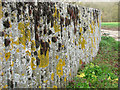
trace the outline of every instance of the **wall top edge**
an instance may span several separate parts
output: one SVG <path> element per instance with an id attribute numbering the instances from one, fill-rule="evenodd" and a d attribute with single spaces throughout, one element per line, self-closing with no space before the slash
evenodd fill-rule
<path id="1" fill-rule="evenodd" d="M 5 2 L 5 1 L 10 2 L 51 2 L 49 1 L 56 2 L 62 2 L 66 3 L 69 2 L 67 3 L 72 2 L 120 2 L 119 0 L 0 0 L 0 1 Z"/>
<path id="2" fill-rule="evenodd" d="M 1 0 L 1 2 L 35 2 L 37 6 L 37 2 L 50 2 L 63 4 L 75 6 L 84 7 L 82 8 L 86 8 L 89 9 L 87 8 L 94 10 L 98 10 L 96 11 L 101 12 L 99 9 L 86 7 L 82 5 L 77 5 L 73 3 L 69 2 L 61 2 L 56 0 L 58 2 L 55 2 L 55 0 L 5 0 Z"/>

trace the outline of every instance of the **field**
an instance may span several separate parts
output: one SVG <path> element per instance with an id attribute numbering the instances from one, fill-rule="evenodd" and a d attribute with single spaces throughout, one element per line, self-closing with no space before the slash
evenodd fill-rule
<path id="1" fill-rule="evenodd" d="M 83 67 L 79 68 L 77 76 L 75 76 L 73 80 L 69 81 L 69 86 L 68 84 L 67 88 L 118 88 L 118 57 L 119 59 L 118 54 L 118 42 L 120 46 L 120 42 L 114 40 L 114 38 L 110 37 L 102 36 L 102 38 L 100 44 L 99 50 L 97 55 L 91 63 L 82 65 L 82 66 Z"/>
<path id="2" fill-rule="evenodd" d="M 101 28 L 105 29 L 118 30 L 118 25 L 120 28 L 120 22 L 102 22 L 101 24 Z"/>

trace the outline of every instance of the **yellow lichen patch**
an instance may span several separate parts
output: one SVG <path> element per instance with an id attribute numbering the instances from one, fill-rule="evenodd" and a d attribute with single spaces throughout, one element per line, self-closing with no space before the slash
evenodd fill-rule
<path id="1" fill-rule="evenodd" d="M 0 54 L 1 55 L 2 55 L 1 51 Z"/>
<path id="2" fill-rule="evenodd" d="M 94 36 L 94 48 L 96 48 L 96 41 Z"/>
<path id="3" fill-rule="evenodd" d="M 7 38 L 9 35 L 8 34 L 4 34 L 4 38 Z"/>
<path id="4" fill-rule="evenodd" d="M 99 20 L 98 22 L 98 28 L 99 26 Z"/>
<path id="5" fill-rule="evenodd" d="M 31 56 L 30 50 L 29 52 L 27 49 L 26 54 L 27 55 Z"/>
<path id="6" fill-rule="evenodd" d="M 11 51 L 13 49 L 12 46 L 9 50 Z"/>
<path id="7" fill-rule="evenodd" d="M 85 57 L 88 58 L 88 55 Z"/>
<path id="8" fill-rule="evenodd" d="M 13 67 L 14 66 L 14 62 L 12 60 L 11 66 Z"/>
<path id="9" fill-rule="evenodd" d="M 0 6 L 0 20 L 2 17 L 2 5 L 1 5 Z M 0 5 L 1 3 L 0 1 Z"/>
<path id="10" fill-rule="evenodd" d="M 91 34 L 92 33 L 93 35 L 93 29 L 90 23 Z"/>
<path id="11" fill-rule="evenodd" d="M 61 46 L 64 48 L 64 45 Z"/>
<path id="12" fill-rule="evenodd" d="M 8 88 L 8 85 L 4 85 L 6 86 L 3 86 L 3 88 Z"/>
<path id="13" fill-rule="evenodd" d="M 26 41 L 27 39 L 30 43 L 31 37 L 31 35 L 30 30 L 26 30 Z"/>
<path id="14" fill-rule="evenodd" d="M 95 36 L 94 38 L 94 43 L 95 41 Z"/>
<path id="15" fill-rule="evenodd" d="M 91 55 L 93 55 L 93 49 L 91 49 Z"/>
<path id="16" fill-rule="evenodd" d="M 24 34 L 25 36 L 25 30 L 21 30 L 21 34 Z"/>
<path id="17" fill-rule="evenodd" d="M 22 73 L 22 76 L 24 76 L 24 73 Z"/>
<path id="18" fill-rule="evenodd" d="M 79 46 L 81 44 L 81 40 L 82 36 L 80 36 L 78 42 Z"/>
<path id="19" fill-rule="evenodd" d="M 41 88 L 41 86 L 38 87 Z"/>
<path id="20" fill-rule="evenodd" d="M 83 50 L 83 54 L 85 51 L 86 50 Z"/>
<path id="21" fill-rule="evenodd" d="M 26 47 L 26 41 L 25 34 L 22 34 L 22 37 L 19 38 L 20 43 L 24 46 L 23 48 L 25 51 Z"/>
<path id="22" fill-rule="evenodd" d="M 55 32 L 55 33 L 60 31 L 60 25 L 58 25 L 56 20 L 55 20 L 53 28 L 54 28 Z"/>
<path id="23" fill-rule="evenodd" d="M 69 76 L 71 76 L 71 70 L 69 73 Z"/>
<path id="24" fill-rule="evenodd" d="M 47 80 L 45 81 L 43 82 L 46 83 L 49 81 Z"/>
<path id="25" fill-rule="evenodd" d="M 18 25 L 18 29 L 20 30 L 24 30 L 25 29 L 24 24 L 24 22 L 20 22 Z"/>
<path id="26" fill-rule="evenodd" d="M 54 12 L 53 17 L 57 17 L 57 12 L 56 3 L 55 6 L 55 14 Z"/>
<path id="27" fill-rule="evenodd" d="M 51 44 L 51 42 L 48 38 L 47 42 L 50 44 Z"/>
<path id="28" fill-rule="evenodd" d="M 25 24 L 25 27 L 27 27 L 31 24 L 29 22 Z"/>
<path id="29" fill-rule="evenodd" d="M 66 28 L 63 29 L 66 30 Z"/>
<path id="30" fill-rule="evenodd" d="M 55 20 L 53 28 L 54 28 L 55 32 L 61 31 L 60 30 L 60 25 L 57 24 L 57 20 Z M 57 18 L 57 9 L 55 4 L 55 13 L 53 15 L 54 18 Z M 60 19 L 60 14 L 58 16 Z"/>
<path id="31" fill-rule="evenodd" d="M 3 59 L 4 58 L 0 57 L 0 61 L 3 61 Z"/>
<path id="32" fill-rule="evenodd" d="M 14 12 L 13 16 L 16 17 L 16 14 Z"/>
<path id="33" fill-rule="evenodd" d="M 54 85 L 53 88 L 57 88 L 58 87 Z"/>
<path id="34" fill-rule="evenodd" d="M 64 77 L 64 81 L 66 82 L 66 77 Z"/>
<path id="35" fill-rule="evenodd" d="M 92 47 L 94 47 L 93 43 L 93 39 L 91 37 L 91 43 Z"/>
<path id="36" fill-rule="evenodd" d="M 56 59 L 58 59 L 58 55 L 56 55 Z"/>
<path id="37" fill-rule="evenodd" d="M 6 61 L 10 58 L 11 53 L 9 52 L 7 53 L 5 53 L 5 57 Z"/>
<path id="38" fill-rule="evenodd" d="M 16 51 L 18 54 L 19 50 L 19 49 L 17 49 Z"/>
<path id="39" fill-rule="evenodd" d="M 31 59 L 31 66 L 32 70 L 35 70 L 37 66 L 35 65 L 33 61 L 35 61 L 35 58 L 33 56 Z"/>
<path id="40" fill-rule="evenodd" d="M 79 63 L 80 64 L 82 64 L 82 60 L 80 58 Z"/>
<path id="41" fill-rule="evenodd" d="M 92 21 L 93 26 L 94 25 L 94 21 Z"/>
<path id="42" fill-rule="evenodd" d="M 64 60 L 63 62 L 62 59 L 60 59 L 56 67 L 57 73 L 57 74 L 60 78 L 63 74 L 63 68 L 62 68 L 65 64 Z"/>
<path id="43" fill-rule="evenodd" d="M 34 51 L 35 51 L 35 41 L 33 39 L 31 42 L 31 50 Z"/>
<path id="44" fill-rule="evenodd" d="M 74 44 L 74 39 L 73 42 Z"/>
<path id="45" fill-rule="evenodd" d="M 13 42 L 13 44 L 19 45 L 19 38 L 17 41 Z"/>
<path id="46" fill-rule="evenodd" d="M 52 73 L 51 76 L 51 80 L 54 80 L 54 73 Z"/>
<path id="47" fill-rule="evenodd" d="M 87 30 L 90 32 L 90 29 Z"/>
<path id="48" fill-rule="evenodd" d="M 67 54 L 66 57 L 67 58 L 68 58 Z"/>
<path id="49" fill-rule="evenodd" d="M 95 25 L 93 30 L 94 30 L 95 33 Z"/>
<path id="50" fill-rule="evenodd" d="M 48 66 L 49 64 L 49 48 L 46 52 L 46 56 L 44 51 L 42 55 L 40 54 L 40 50 L 38 50 L 38 56 L 40 60 L 40 63 L 39 68 L 42 68 L 40 67 L 44 68 Z M 41 46 L 40 45 L 40 47 L 41 47 Z"/>
<path id="51" fill-rule="evenodd" d="M 65 65 L 65 61 L 64 59 L 62 65 L 65 66 L 66 64 Z"/>
<path id="52" fill-rule="evenodd" d="M 85 49 L 85 44 L 86 42 L 83 36 L 83 41 L 81 43 L 81 48 L 84 49 Z"/>
<path id="53" fill-rule="evenodd" d="M 10 28 L 12 28 L 11 22 L 9 20 Z"/>
<path id="54" fill-rule="evenodd" d="M 58 13 L 58 16 L 60 22 L 60 13 Z M 59 9 L 58 10 L 59 12 Z"/>
<path id="55" fill-rule="evenodd" d="M 2 71 L 1 75 L 3 76 L 4 74 Z"/>
<path id="56" fill-rule="evenodd" d="M 82 27 L 80 27 L 80 34 L 82 31 Z"/>
<path id="57" fill-rule="evenodd" d="M 94 44 L 94 48 L 96 49 L 96 41 Z"/>

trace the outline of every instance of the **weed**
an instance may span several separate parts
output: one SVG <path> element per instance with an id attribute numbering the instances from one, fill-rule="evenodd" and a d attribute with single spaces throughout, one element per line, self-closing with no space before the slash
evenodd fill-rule
<path id="1" fill-rule="evenodd" d="M 70 81 L 68 86 L 66 87 L 69 88 L 118 88 L 118 59 L 119 58 L 118 55 L 118 48 L 120 44 L 120 42 L 116 41 L 115 40 L 114 38 L 105 36 L 102 36 L 101 39 L 101 41 L 99 45 L 99 50 L 97 55 L 94 60 L 90 63 L 83 66 L 86 68 L 79 68 L 78 73 L 78 75 L 74 78 L 72 79 L 74 80 Z"/>

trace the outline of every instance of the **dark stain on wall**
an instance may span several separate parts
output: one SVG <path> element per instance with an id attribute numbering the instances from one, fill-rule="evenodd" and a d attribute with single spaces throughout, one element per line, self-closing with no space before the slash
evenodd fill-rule
<path id="1" fill-rule="evenodd" d="M 57 37 L 52 37 L 52 42 L 55 42 L 53 43 L 57 42 Z"/>
<path id="2" fill-rule="evenodd" d="M 9 28 L 10 26 L 9 20 L 8 19 L 5 21 L 3 21 L 3 25 L 5 28 Z"/>
<path id="3" fill-rule="evenodd" d="M 4 42 L 6 48 L 10 43 L 10 40 L 9 39 L 5 39 Z"/>

